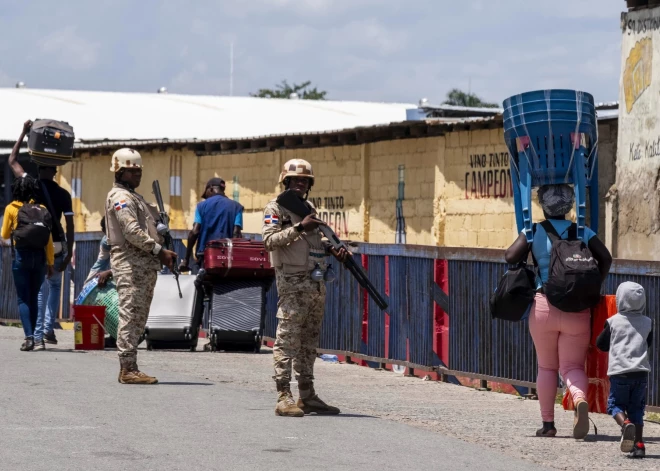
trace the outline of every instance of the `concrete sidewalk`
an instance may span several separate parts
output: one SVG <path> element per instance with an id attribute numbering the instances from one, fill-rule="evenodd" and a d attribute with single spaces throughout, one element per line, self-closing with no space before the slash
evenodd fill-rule
<path id="1" fill-rule="evenodd" d="M 556 421 L 560 435 L 554 439 L 536 438 L 534 432 L 541 425 L 538 402 L 431 381 L 427 381 L 363 367 L 316 361 L 317 389 L 322 397 L 345 412 L 339 417 L 277 418 L 273 412 L 276 394 L 272 376 L 271 354 L 216 353 L 177 351 L 139 351 L 139 362 L 143 370 L 157 375 L 163 384 L 155 387 L 126 386 L 117 384 L 118 363 L 115 351 L 72 352 L 72 332 L 57 331 L 60 345 L 45 352 L 20 353 L 21 329 L 0 327 L 0 351 L 7 374 L 0 388 L 10 406 L 0 414 L 0 463 L 12 463 L 7 469 L 23 469 L 31 461 L 36 469 L 89 469 L 91 463 L 98 469 L 194 469 L 244 469 L 268 466 L 274 469 L 298 466 L 316 469 L 441 469 L 535 469 L 534 465 L 558 469 L 609 469 L 654 470 L 660 467 L 660 426 L 650 423 L 646 427 L 648 459 L 634 462 L 618 451 L 619 429 L 611 418 L 604 415 L 592 415 L 600 433 L 581 442 L 571 439 L 572 413 L 556 408 Z M 47 466 L 52 456 L 59 467 Z M 124 404 L 128 413 L 118 414 Z"/>
<path id="2" fill-rule="evenodd" d="M 3 369 L 0 393 L 4 399 L 0 414 L 0 467 L 4 470 L 177 470 L 200 469 L 242 470 L 269 469 L 370 470 L 435 469 L 450 464 L 451 469 L 528 470 L 529 463 L 502 455 L 487 448 L 463 442 L 429 431 L 351 411 L 336 417 L 309 416 L 302 419 L 287 419 L 274 416 L 274 394 L 169 371 L 166 366 L 148 369 L 162 381 L 158 386 L 130 386 L 117 384 L 117 358 L 91 353 L 67 351 L 70 341 L 45 352 L 19 352 L 20 336 L 1 327 L 0 347 Z M 222 354 L 188 353 L 184 356 L 220 360 Z M 64 340 L 69 333 L 57 333 Z M 167 352 L 152 352 L 156 356 Z"/>

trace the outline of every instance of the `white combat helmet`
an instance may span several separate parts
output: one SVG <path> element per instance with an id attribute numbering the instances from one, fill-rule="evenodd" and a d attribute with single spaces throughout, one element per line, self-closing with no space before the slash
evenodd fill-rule
<path id="1" fill-rule="evenodd" d="M 288 177 L 306 177 L 310 179 L 313 184 L 314 180 L 314 175 L 312 167 L 310 163 L 305 160 L 301 159 L 294 159 L 287 161 L 284 165 L 279 179 L 279 183 L 283 183 L 284 179 Z"/>
<path id="2" fill-rule="evenodd" d="M 110 171 L 114 173 L 118 172 L 121 168 L 142 168 L 142 159 L 140 154 L 136 150 L 128 148 L 123 148 L 118 150 L 113 154 L 112 159 Z"/>

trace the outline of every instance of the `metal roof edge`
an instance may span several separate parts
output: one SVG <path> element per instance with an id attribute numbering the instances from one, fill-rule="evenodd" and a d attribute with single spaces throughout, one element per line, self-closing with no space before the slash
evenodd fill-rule
<path id="1" fill-rule="evenodd" d="M 496 125 L 502 124 L 504 118 L 499 114 L 494 116 L 461 118 L 433 118 L 395 122 L 382 125 L 366 126 L 319 132 L 278 134 L 237 138 L 207 139 L 161 139 L 121 140 L 106 139 L 99 141 L 76 142 L 75 149 L 79 151 L 91 151 L 113 147 L 130 146 L 138 148 L 154 148 L 168 146 L 184 147 L 190 145 L 200 146 L 195 150 L 199 153 L 210 153 L 237 151 L 261 151 L 292 147 L 306 147 L 336 145 L 354 145 L 371 142 L 409 138 L 437 137 L 452 132 L 465 130 L 491 129 Z M 609 121 L 619 119 L 617 114 L 598 117 L 598 121 Z"/>

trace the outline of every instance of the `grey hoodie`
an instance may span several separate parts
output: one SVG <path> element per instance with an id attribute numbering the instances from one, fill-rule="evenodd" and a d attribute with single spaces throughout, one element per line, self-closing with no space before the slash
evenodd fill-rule
<path id="1" fill-rule="evenodd" d="M 644 315 L 646 303 L 644 288 L 639 284 L 631 282 L 624 282 L 618 287 L 616 296 L 618 313 L 606 321 L 604 331 L 598 336 L 597 347 L 604 351 L 609 351 L 609 359 L 608 376 L 635 373 L 647 373 L 651 370 L 649 360 L 649 348 L 652 337 L 652 320 Z"/>

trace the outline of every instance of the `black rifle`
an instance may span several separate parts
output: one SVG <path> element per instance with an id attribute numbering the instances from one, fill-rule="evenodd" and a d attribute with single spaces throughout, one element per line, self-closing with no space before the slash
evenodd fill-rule
<path id="1" fill-rule="evenodd" d="M 383 310 L 387 309 L 388 303 L 376 289 L 369 279 L 363 268 L 354 261 L 353 257 L 348 257 L 344 263 L 346 267 L 356 279 L 361 286 L 365 289 L 379 307 Z M 277 197 L 277 203 L 287 210 L 301 218 L 304 218 L 312 213 L 311 207 L 292 190 L 286 190 Z M 346 244 L 340 240 L 332 229 L 326 225 L 319 225 L 319 229 L 328 240 L 337 252 L 342 248 L 348 251 Z M 320 220 L 314 216 L 315 220 Z"/>
<path id="2" fill-rule="evenodd" d="M 160 216 L 160 218 L 157 224 L 157 231 L 164 239 L 164 245 L 166 249 L 174 252 L 174 246 L 168 225 L 169 221 L 169 217 L 165 211 L 164 205 L 160 188 L 159 181 L 155 180 L 152 184 L 152 191 L 155 196 Z M 174 275 L 177 285 L 180 299 L 182 295 L 179 282 L 179 275 L 180 273 L 175 260 L 171 270 Z"/>

